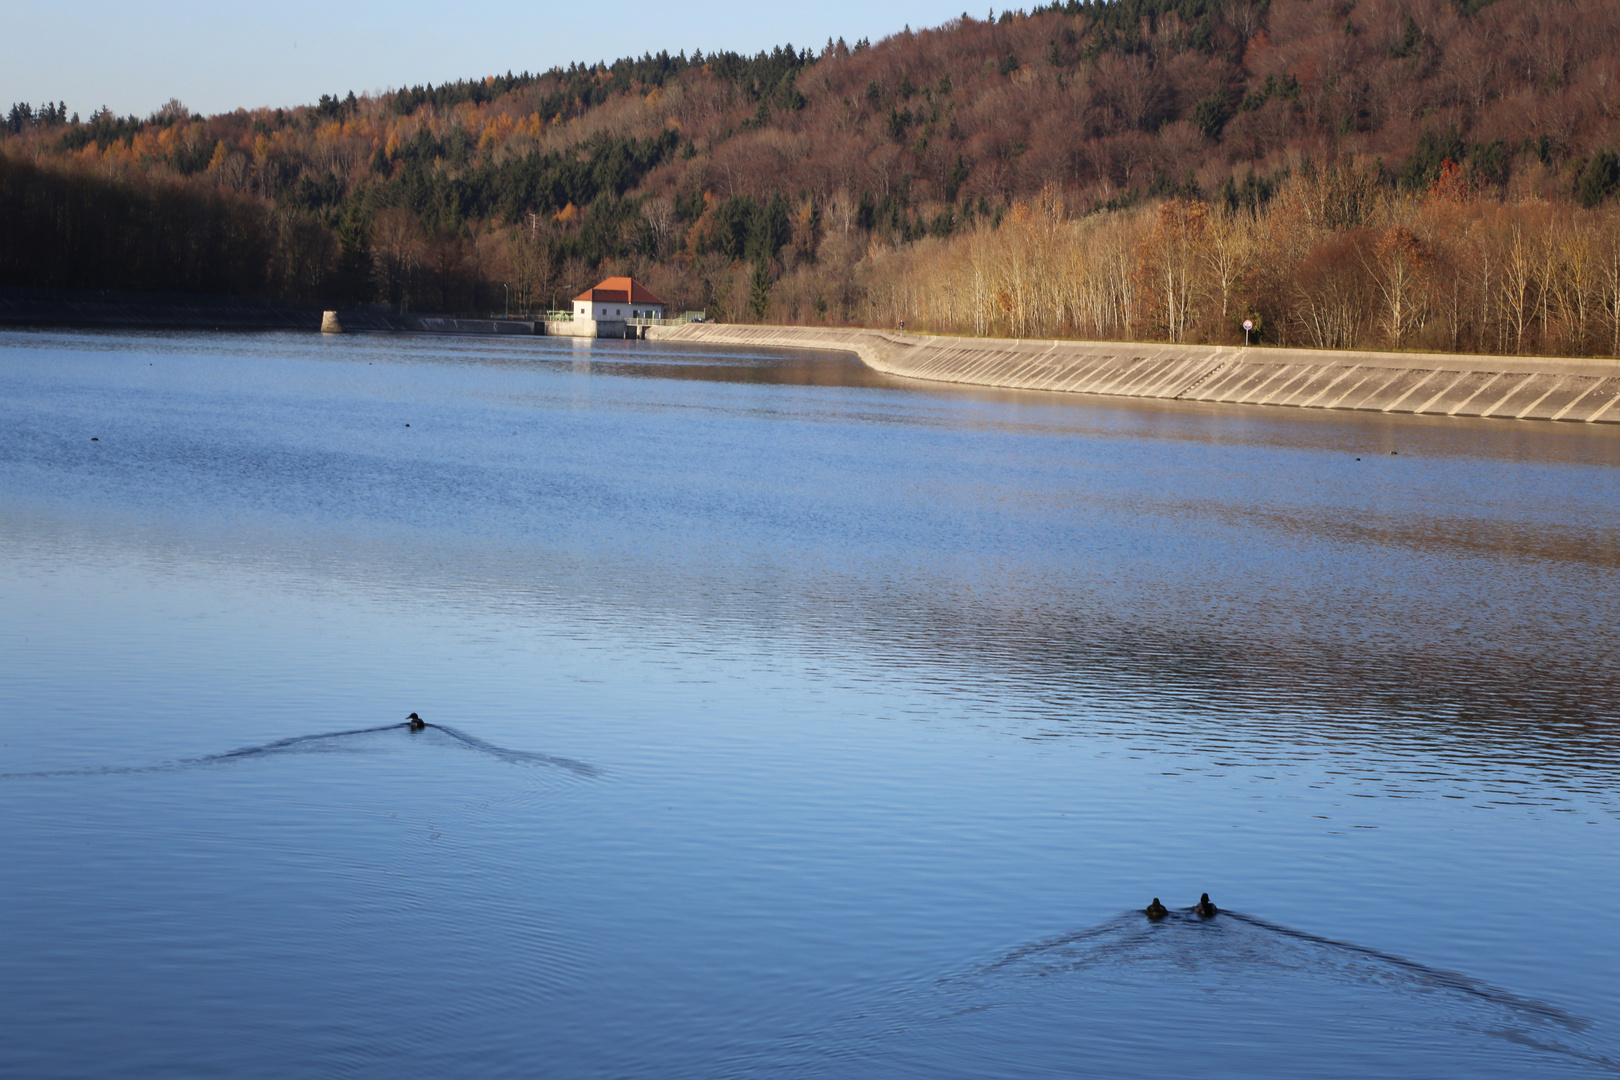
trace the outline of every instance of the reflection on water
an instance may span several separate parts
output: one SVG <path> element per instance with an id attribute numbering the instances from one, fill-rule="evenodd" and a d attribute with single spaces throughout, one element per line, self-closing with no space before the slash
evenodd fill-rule
<path id="1" fill-rule="evenodd" d="M 0 348 L 0 809 L 9 921 L 0 944 L 0 1005 L 18 1024 L 0 1043 L 0 1072 L 46 1076 L 97 1073 L 294 1073 L 645 1076 L 1447 1075 L 1606 1074 L 1616 1056 L 1618 939 L 1602 930 L 1616 869 L 1620 430 L 1086 399 L 907 386 L 838 356 L 598 343 L 371 336 L 11 333 Z M 1105 917 L 1172 887 L 1264 899 L 1268 918 Z M 455 726 L 366 725 L 416 709 Z"/>

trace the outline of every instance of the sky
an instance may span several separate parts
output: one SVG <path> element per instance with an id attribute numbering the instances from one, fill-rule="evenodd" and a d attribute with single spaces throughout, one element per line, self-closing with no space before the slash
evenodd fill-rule
<path id="1" fill-rule="evenodd" d="M 121 115 L 146 116 L 174 97 L 199 113 L 314 103 L 322 93 L 356 93 L 586 62 L 659 51 L 728 50 L 751 53 L 786 43 L 819 50 L 829 37 L 880 39 L 903 29 L 936 26 L 962 13 L 928 0 L 827 0 L 809 5 L 722 0 L 673 7 L 644 0 L 621 0 L 617 4 L 487 1 L 470 8 L 410 0 L 352 0 L 346 3 L 292 0 L 276 4 L 59 0 L 52 3 L 6 0 L 4 64 L 0 64 L 0 110 L 15 102 L 61 101 L 84 117 L 104 105 Z"/>

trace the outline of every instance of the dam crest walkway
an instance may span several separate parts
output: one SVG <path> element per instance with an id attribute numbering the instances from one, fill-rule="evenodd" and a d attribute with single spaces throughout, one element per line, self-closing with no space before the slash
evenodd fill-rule
<path id="1" fill-rule="evenodd" d="M 718 324 L 648 327 L 647 339 L 739 346 L 852 351 L 871 368 L 893 376 L 974 386 L 1193 401 L 1442 415 L 1620 424 L 1620 361 L 1411 353 L 1385 353 L 1168 344 L 947 337 L 864 329 Z"/>

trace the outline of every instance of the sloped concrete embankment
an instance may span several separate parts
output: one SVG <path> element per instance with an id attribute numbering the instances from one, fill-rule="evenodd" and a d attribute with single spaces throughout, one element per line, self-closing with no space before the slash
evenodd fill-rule
<path id="1" fill-rule="evenodd" d="M 1376 411 L 1398 413 L 1620 423 L 1620 362 L 1543 358 L 1343 352 L 1158 344 L 951 338 L 857 329 L 692 324 L 648 329 L 647 338 L 724 345 L 850 351 L 878 371 L 902 377 L 979 386 L 1164 399 Z"/>

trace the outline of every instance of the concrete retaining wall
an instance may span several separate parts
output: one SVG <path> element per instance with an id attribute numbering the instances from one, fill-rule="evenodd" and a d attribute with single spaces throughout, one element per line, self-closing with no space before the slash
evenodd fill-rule
<path id="1" fill-rule="evenodd" d="M 544 332 L 544 324 L 535 321 L 514 319 L 473 319 L 442 316 L 427 316 L 409 315 L 402 317 L 408 329 L 419 332 L 489 334 L 512 334 L 531 335 Z"/>
<path id="2" fill-rule="evenodd" d="M 647 328 L 648 339 L 746 346 L 851 351 L 876 370 L 903 377 L 981 386 L 1153 398 L 1424 414 L 1620 423 L 1620 362 L 1542 358 L 1340 352 L 1207 346 L 934 337 L 872 330 L 703 324 Z"/>
<path id="3" fill-rule="evenodd" d="M 516 319 L 488 319 L 464 318 L 440 315 L 396 314 L 386 312 L 340 311 L 333 314 L 341 332 L 417 332 L 451 334 L 470 334 L 533 335 L 544 332 L 544 324 L 535 321 Z M 329 329 L 323 316 L 322 331 Z"/>
<path id="4" fill-rule="evenodd" d="M 623 319 L 611 320 L 576 319 L 570 320 L 554 320 L 541 323 L 541 332 L 551 336 L 624 339 L 638 337 L 637 328 Z"/>

